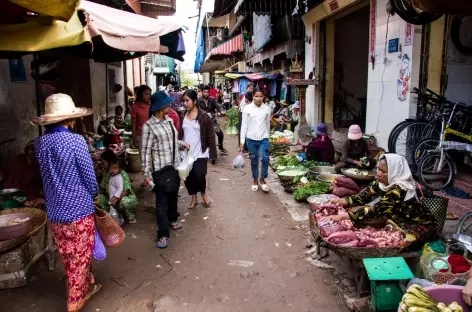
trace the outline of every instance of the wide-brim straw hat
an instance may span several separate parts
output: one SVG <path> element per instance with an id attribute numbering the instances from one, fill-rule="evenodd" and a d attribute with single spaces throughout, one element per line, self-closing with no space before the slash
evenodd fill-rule
<path id="1" fill-rule="evenodd" d="M 66 94 L 58 93 L 50 96 L 46 99 L 45 104 L 45 114 L 38 117 L 35 117 L 32 121 L 33 124 L 40 125 L 48 125 L 58 123 L 65 120 L 70 119 L 74 119 L 86 116 L 93 114 L 93 110 L 89 108 L 80 107 L 76 107 L 71 97 Z"/>
<path id="2" fill-rule="evenodd" d="M 280 103 L 282 106 L 288 106 L 288 104 L 286 100 L 281 100 Z"/>

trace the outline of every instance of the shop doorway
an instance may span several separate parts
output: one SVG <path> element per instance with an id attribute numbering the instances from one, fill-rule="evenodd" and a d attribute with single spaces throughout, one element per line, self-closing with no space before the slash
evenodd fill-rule
<path id="1" fill-rule="evenodd" d="M 370 13 L 369 4 L 351 13 L 341 17 L 334 16 L 334 60 L 333 85 L 333 121 L 335 128 L 346 128 L 353 124 L 358 124 L 363 129 L 365 129 L 366 117 L 367 90 L 368 77 L 369 33 L 369 19 Z"/>

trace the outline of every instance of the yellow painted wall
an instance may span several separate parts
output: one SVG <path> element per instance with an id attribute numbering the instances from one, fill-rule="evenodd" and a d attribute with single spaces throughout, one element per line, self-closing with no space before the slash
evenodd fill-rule
<path id="1" fill-rule="evenodd" d="M 439 19 L 431 24 L 429 53 L 428 68 L 428 74 L 427 87 L 433 91 L 439 94 L 441 91 L 441 77 L 443 60 L 444 38 L 445 33 L 444 32 L 446 20 L 445 15 Z"/>

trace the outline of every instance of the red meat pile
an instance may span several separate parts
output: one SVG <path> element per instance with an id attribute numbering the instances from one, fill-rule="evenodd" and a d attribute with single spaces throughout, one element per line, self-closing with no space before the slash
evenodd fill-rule
<path id="1" fill-rule="evenodd" d="M 339 214 L 339 212 L 344 212 L 344 208 L 340 205 L 338 204 L 334 204 L 326 203 L 328 204 L 323 204 L 315 206 L 316 218 L 319 220 L 324 218 L 328 216 L 335 215 Z"/>
<path id="2" fill-rule="evenodd" d="M 326 240 L 333 244 L 346 247 L 365 247 L 369 248 L 402 246 L 404 242 L 403 232 L 396 230 L 389 231 L 383 230 L 378 230 L 370 228 L 363 229 L 353 229 L 353 231 L 343 231 L 332 233 Z"/>

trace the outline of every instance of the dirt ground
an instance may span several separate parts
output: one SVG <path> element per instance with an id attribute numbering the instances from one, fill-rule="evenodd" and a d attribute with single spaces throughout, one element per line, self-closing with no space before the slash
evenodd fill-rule
<path id="1" fill-rule="evenodd" d="M 137 214 L 138 224 L 124 226 L 128 237 L 122 245 L 114 249 L 108 249 L 107 259 L 99 263 L 94 261 L 94 271 L 97 281 L 103 285 L 102 290 L 86 304 L 84 312 L 110 312 L 251 311 L 344 311 L 335 279 L 328 272 L 312 266 L 305 260 L 307 221 L 294 221 L 299 212 L 287 209 L 290 205 L 276 191 L 271 194 L 250 191 L 250 173 L 249 162 L 243 170 L 231 169 L 231 163 L 236 151 L 237 142 L 234 137 L 228 139 L 227 148 L 231 151 L 230 156 L 221 159 L 216 166 L 209 165 L 208 180 L 209 193 L 214 202 L 209 210 L 201 205 L 192 210 L 187 210 L 188 197 L 185 189 L 181 189 L 179 203 L 184 228 L 172 235 L 169 248 L 162 250 L 155 248 L 156 228 L 153 193 L 139 187 L 141 180 L 137 177 L 134 182 L 140 202 Z M 62 265 L 58 261 L 56 270 L 50 273 L 42 261 L 29 284 L 22 288 L 0 291 L 1 311 L 65 311 L 66 296 Z"/>

